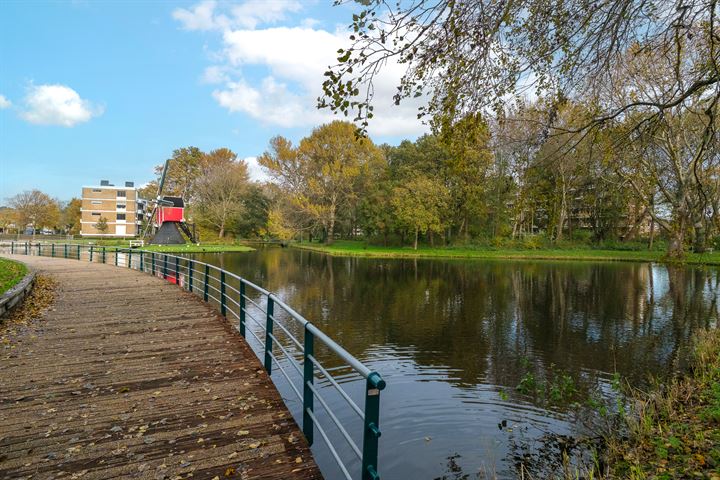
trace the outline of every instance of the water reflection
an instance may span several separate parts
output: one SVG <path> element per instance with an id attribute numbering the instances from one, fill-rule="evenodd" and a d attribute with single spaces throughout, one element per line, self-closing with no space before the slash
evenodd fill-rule
<path id="1" fill-rule="evenodd" d="M 496 427 L 502 419 L 526 429 L 529 436 L 549 431 L 572 434 L 574 426 L 558 411 L 546 411 L 534 398 L 518 394 L 515 388 L 529 369 L 541 379 L 559 370 L 568 372 L 578 383 L 607 379 L 615 370 L 638 384 L 652 374 L 667 372 L 679 366 L 693 329 L 718 325 L 719 269 L 674 267 L 637 263 L 576 263 L 438 260 L 393 260 L 332 257 L 312 252 L 268 247 L 249 254 L 204 255 L 198 258 L 235 272 L 276 293 L 360 359 L 365 360 L 388 377 L 388 387 L 383 398 L 384 451 L 381 460 L 383 478 L 433 478 L 464 471 L 472 477 L 482 471 L 513 477 L 512 466 L 505 461 L 509 450 L 507 433 Z"/>

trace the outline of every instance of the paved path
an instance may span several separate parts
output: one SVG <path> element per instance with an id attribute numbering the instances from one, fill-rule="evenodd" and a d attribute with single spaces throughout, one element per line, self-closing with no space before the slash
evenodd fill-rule
<path id="1" fill-rule="evenodd" d="M 211 308 L 192 295 L 163 280 L 126 269 L 78 261 L 24 256 L 10 256 L 54 277 L 60 283 L 55 303 L 33 331 L 11 339 L 9 344 L 0 345 L 0 478 L 69 478 L 98 479 L 127 478 L 312 479 L 321 478 L 304 438 L 257 358 L 242 338 Z"/>

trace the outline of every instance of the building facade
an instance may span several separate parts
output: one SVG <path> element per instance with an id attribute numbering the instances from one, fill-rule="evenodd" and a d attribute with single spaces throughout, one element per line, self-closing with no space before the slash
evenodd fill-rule
<path id="1" fill-rule="evenodd" d="M 141 234 L 141 227 L 144 215 L 145 202 L 138 197 L 138 193 L 133 182 L 125 182 L 123 187 L 112 185 L 106 180 L 102 180 L 100 186 L 83 186 L 82 191 L 81 220 L 81 235 L 95 237 L 134 237 Z"/>

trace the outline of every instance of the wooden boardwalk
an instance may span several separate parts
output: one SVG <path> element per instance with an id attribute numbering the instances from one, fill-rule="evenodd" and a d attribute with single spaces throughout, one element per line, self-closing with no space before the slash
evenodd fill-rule
<path id="1" fill-rule="evenodd" d="M 264 369 L 245 341 L 212 309 L 194 296 L 161 279 L 122 268 L 63 259 L 14 256 L 35 269 L 53 276 L 59 284 L 56 302 L 32 330 L 0 344 L 0 478 L 59 478 L 106 479 L 118 478 L 171 479 L 315 479 L 321 477 L 306 442 Z"/>

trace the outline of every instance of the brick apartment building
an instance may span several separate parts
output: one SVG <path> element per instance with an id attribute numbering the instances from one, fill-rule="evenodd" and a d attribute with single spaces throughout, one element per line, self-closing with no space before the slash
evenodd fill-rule
<path id="1" fill-rule="evenodd" d="M 125 182 L 123 187 L 112 185 L 106 180 L 102 180 L 99 186 L 83 186 L 82 191 L 81 220 L 81 236 L 132 237 L 139 236 L 144 213 L 145 203 L 139 196 L 133 182 Z M 102 217 L 106 220 L 108 228 L 104 233 L 98 230 L 95 226 Z"/>

